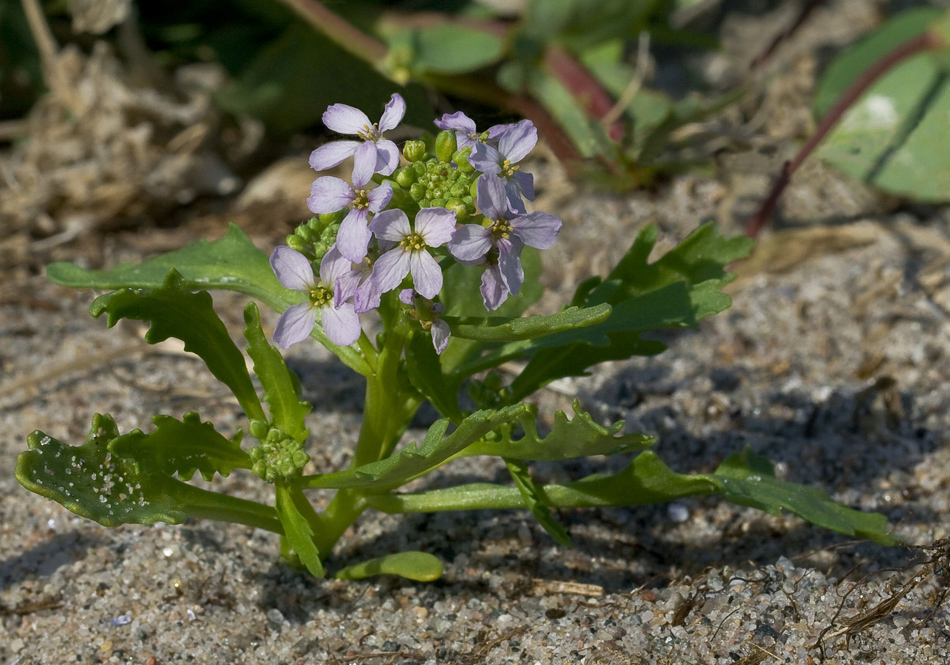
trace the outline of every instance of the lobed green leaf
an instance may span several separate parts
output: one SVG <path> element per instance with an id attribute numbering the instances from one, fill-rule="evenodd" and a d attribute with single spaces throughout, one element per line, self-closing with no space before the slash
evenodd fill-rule
<path id="1" fill-rule="evenodd" d="M 318 578 L 324 577 L 324 571 L 319 552 L 314 541 L 313 523 L 319 522 L 319 518 L 306 497 L 300 489 L 289 485 L 279 479 L 275 485 L 276 510 L 285 535 L 294 551 L 311 574 Z"/>
<path id="2" fill-rule="evenodd" d="M 539 435 L 535 419 L 536 413 L 532 410 L 519 418 L 518 422 L 523 430 L 523 436 L 513 439 L 514 423 L 506 423 L 464 450 L 464 456 L 485 455 L 496 455 L 506 458 L 535 461 L 555 461 L 584 456 L 621 454 L 652 445 L 656 442 L 653 437 L 641 434 L 618 435 L 624 425 L 624 421 L 619 421 L 606 428 L 594 422 L 590 414 L 582 410 L 576 399 L 573 404 L 574 416 L 571 420 L 563 411 L 556 411 L 552 430 L 544 437 Z"/>
<path id="3" fill-rule="evenodd" d="M 565 546 L 571 546 L 572 542 L 570 536 L 564 526 L 557 522 L 550 510 L 550 503 L 543 488 L 537 485 L 531 477 L 526 463 L 522 460 L 505 458 L 504 461 L 513 480 L 521 495 L 525 505 L 542 526 L 552 537 L 557 542 Z"/>
<path id="4" fill-rule="evenodd" d="M 553 315 L 504 319 L 500 317 L 480 318 L 476 319 L 468 318 L 442 317 L 450 326 L 453 336 L 479 341 L 502 343 L 530 339 L 565 331 L 571 331 L 607 321 L 612 309 L 606 302 L 592 307 L 569 307 Z"/>

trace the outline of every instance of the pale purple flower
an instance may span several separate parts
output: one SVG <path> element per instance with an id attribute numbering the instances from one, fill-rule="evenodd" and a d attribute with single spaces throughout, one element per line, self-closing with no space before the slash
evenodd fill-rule
<path id="1" fill-rule="evenodd" d="M 484 173 L 477 182 L 477 202 L 480 210 L 490 223 L 487 227 L 479 224 L 467 224 L 457 229 L 448 247 L 453 256 L 466 265 L 488 263 L 488 268 L 482 277 L 481 293 L 487 310 L 495 310 L 506 298 L 509 293 L 517 296 L 524 281 L 524 275 L 520 260 L 521 251 L 525 245 L 541 249 L 549 249 L 556 240 L 562 224 L 558 218 L 548 213 L 538 212 L 527 214 L 512 210 L 508 204 L 504 182 L 496 176 Z"/>
<path id="2" fill-rule="evenodd" d="M 477 143 L 483 143 L 487 141 L 493 141 L 507 129 L 507 125 L 496 125 L 491 127 L 484 133 L 477 132 L 475 122 L 461 111 L 451 114 L 444 114 L 440 120 L 435 120 L 434 124 L 442 130 L 456 130 L 457 148 L 461 150 L 467 147 L 474 149 Z"/>
<path id="3" fill-rule="evenodd" d="M 367 115 L 358 109 L 344 104 L 332 104 L 323 115 L 323 122 L 331 130 L 341 134 L 356 135 L 363 141 L 340 141 L 329 143 L 313 151 L 310 157 L 310 164 L 316 171 L 323 171 L 338 165 L 350 156 L 354 156 L 354 180 L 367 182 L 375 172 L 390 176 L 399 164 L 399 150 L 395 143 L 383 137 L 383 132 L 394 129 L 403 118 L 406 108 L 404 99 L 398 94 L 393 94 L 378 123 L 371 123 Z"/>
<path id="4" fill-rule="evenodd" d="M 310 261 L 302 254 L 286 246 L 277 246 L 270 258 L 270 265 L 281 284 L 287 288 L 305 293 L 306 300 L 285 310 L 278 319 L 274 334 L 274 341 L 284 350 L 308 337 L 313 329 L 318 314 L 327 337 L 337 345 L 348 346 L 356 342 L 361 333 L 359 318 L 352 303 L 343 301 L 340 296 L 338 285 L 347 278 L 352 271 L 350 262 L 333 247 L 323 258 L 320 265 L 318 282 L 314 275 Z"/>
<path id="5" fill-rule="evenodd" d="M 366 190 L 369 179 L 359 180 L 354 172 L 352 185 L 338 178 L 327 176 L 316 179 L 311 185 L 311 195 L 307 200 L 308 209 L 317 214 L 337 212 L 349 206 L 353 206 L 341 223 L 336 243 L 341 254 L 353 263 L 359 263 L 365 258 L 372 235 L 368 227 L 370 213 L 377 214 L 388 204 L 393 194 L 391 182 L 387 180 L 374 189 Z"/>
<path id="6" fill-rule="evenodd" d="M 521 197 L 534 201 L 533 175 L 519 171 L 517 164 L 534 149 L 538 139 L 537 130 L 531 121 L 523 120 L 513 125 L 509 125 L 499 138 L 497 148 L 487 143 L 477 143 L 468 161 L 474 167 L 483 173 L 496 175 L 503 179 L 508 200 L 513 210 L 524 213 L 526 210 Z"/>
<path id="7" fill-rule="evenodd" d="M 398 209 L 384 211 L 375 216 L 370 227 L 382 244 L 396 243 L 394 247 L 382 254 L 373 266 L 373 273 L 361 289 L 377 289 L 380 294 L 397 288 L 405 277 L 411 273 L 415 290 L 425 298 L 432 299 L 441 291 L 443 282 L 442 272 L 435 258 L 429 253 L 427 248 L 442 246 L 451 240 L 455 231 L 455 213 L 444 208 L 434 207 L 420 210 L 415 216 L 415 230 L 411 228 L 406 213 Z M 358 302 L 363 300 L 358 295 Z"/>

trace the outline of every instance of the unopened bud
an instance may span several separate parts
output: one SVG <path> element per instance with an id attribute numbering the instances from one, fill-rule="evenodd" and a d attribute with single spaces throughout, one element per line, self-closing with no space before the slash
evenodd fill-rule
<path id="1" fill-rule="evenodd" d="M 426 148 L 424 141 L 418 140 L 411 140 L 406 142 L 403 148 L 403 155 L 409 162 L 416 162 L 420 160 L 425 156 Z"/>
<path id="2" fill-rule="evenodd" d="M 443 130 L 437 136 L 435 140 L 435 153 L 438 160 L 442 162 L 451 162 L 453 154 L 458 150 L 456 135 L 454 130 Z"/>
<path id="3" fill-rule="evenodd" d="M 457 165 L 460 172 L 466 174 L 475 172 L 475 167 L 470 164 L 468 159 L 472 151 L 471 147 L 467 147 L 452 154 L 452 159 Z"/>
<path id="4" fill-rule="evenodd" d="M 404 188 L 409 188 L 416 180 L 416 173 L 410 168 L 401 168 L 395 173 L 394 178 L 397 184 Z"/>

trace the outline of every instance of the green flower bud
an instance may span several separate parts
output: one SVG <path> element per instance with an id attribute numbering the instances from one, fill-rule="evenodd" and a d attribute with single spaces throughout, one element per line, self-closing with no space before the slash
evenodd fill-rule
<path id="1" fill-rule="evenodd" d="M 339 225 L 345 217 L 348 211 L 347 209 L 343 209 L 332 213 L 323 213 L 319 215 L 320 222 L 325 225 L 335 224 Z"/>
<path id="2" fill-rule="evenodd" d="M 419 161 L 421 162 L 416 162 L 410 165 L 412 169 L 418 176 L 423 176 L 426 172 L 426 163 Z"/>
<path id="3" fill-rule="evenodd" d="M 429 203 L 428 207 L 444 207 L 446 203 L 446 198 L 432 198 Z"/>
<path id="4" fill-rule="evenodd" d="M 259 440 L 263 440 L 266 436 L 269 430 L 269 424 L 263 420 L 252 420 L 249 425 L 249 431 L 252 436 Z"/>
<path id="5" fill-rule="evenodd" d="M 454 197 L 461 198 L 466 194 L 468 189 L 468 184 L 455 184 L 450 187 L 448 191 Z"/>
<path id="6" fill-rule="evenodd" d="M 425 142 L 420 140 L 412 140 L 406 142 L 402 151 L 405 158 L 410 162 L 416 162 L 420 160 L 425 156 L 426 150 Z"/>
<path id="7" fill-rule="evenodd" d="M 477 200 L 477 179 L 471 183 L 470 187 L 469 192 L 473 200 Z"/>
<path id="8" fill-rule="evenodd" d="M 310 258 L 312 255 L 312 245 L 298 236 L 299 235 L 288 235 L 286 238 L 286 245 L 291 248 Z"/>
<path id="9" fill-rule="evenodd" d="M 475 167 L 469 163 L 468 159 L 472 151 L 472 147 L 467 147 L 452 154 L 452 160 L 457 164 L 459 172 L 467 174 L 475 172 Z"/>
<path id="10" fill-rule="evenodd" d="M 315 235 L 313 231 L 306 225 L 299 225 L 295 230 L 295 235 L 307 242 L 311 243 L 315 240 Z"/>
<path id="11" fill-rule="evenodd" d="M 425 196 L 426 192 L 426 187 L 422 184 L 417 182 L 411 185 L 409 192 L 412 199 L 418 202 Z"/>
<path id="12" fill-rule="evenodd" d="M 436 136 L 435 143 L 435 154 L 438 160 L 442 162 L 450 162 L 453 154 L 458 150 L 456 135 L 454 130 L 443 130 Z"/>
<path id="13" fill-rule="evenodd" d="M 454 212 L 457 219 L 461 219 L 468 215 L 468 209 L 465 203 L 460 198 L 452 198 L 445 201 L 444 207 Z"/>
<path id="14" fill-rule="evenodd" d="M 408 167 L 404 167 L 396 171 L 394 175 L 394 179 L 402 188 L 409 188 L 416 181 L 417 176 L 413 169 Z"/>

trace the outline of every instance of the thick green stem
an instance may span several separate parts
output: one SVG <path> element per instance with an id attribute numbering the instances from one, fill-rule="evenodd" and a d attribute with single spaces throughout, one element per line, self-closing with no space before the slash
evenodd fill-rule
<path id="1" fill-rule="evenodd" d="M 238 498 L 188 485 L 175 480 L 175 497 L 180 497 L 187 505 L 185 511 L 191 519 L 210 519 L 241 524 L 277 533 L 283 535 L 283 529 L 278 519 L 274 508 L 257 502 Z"/>

